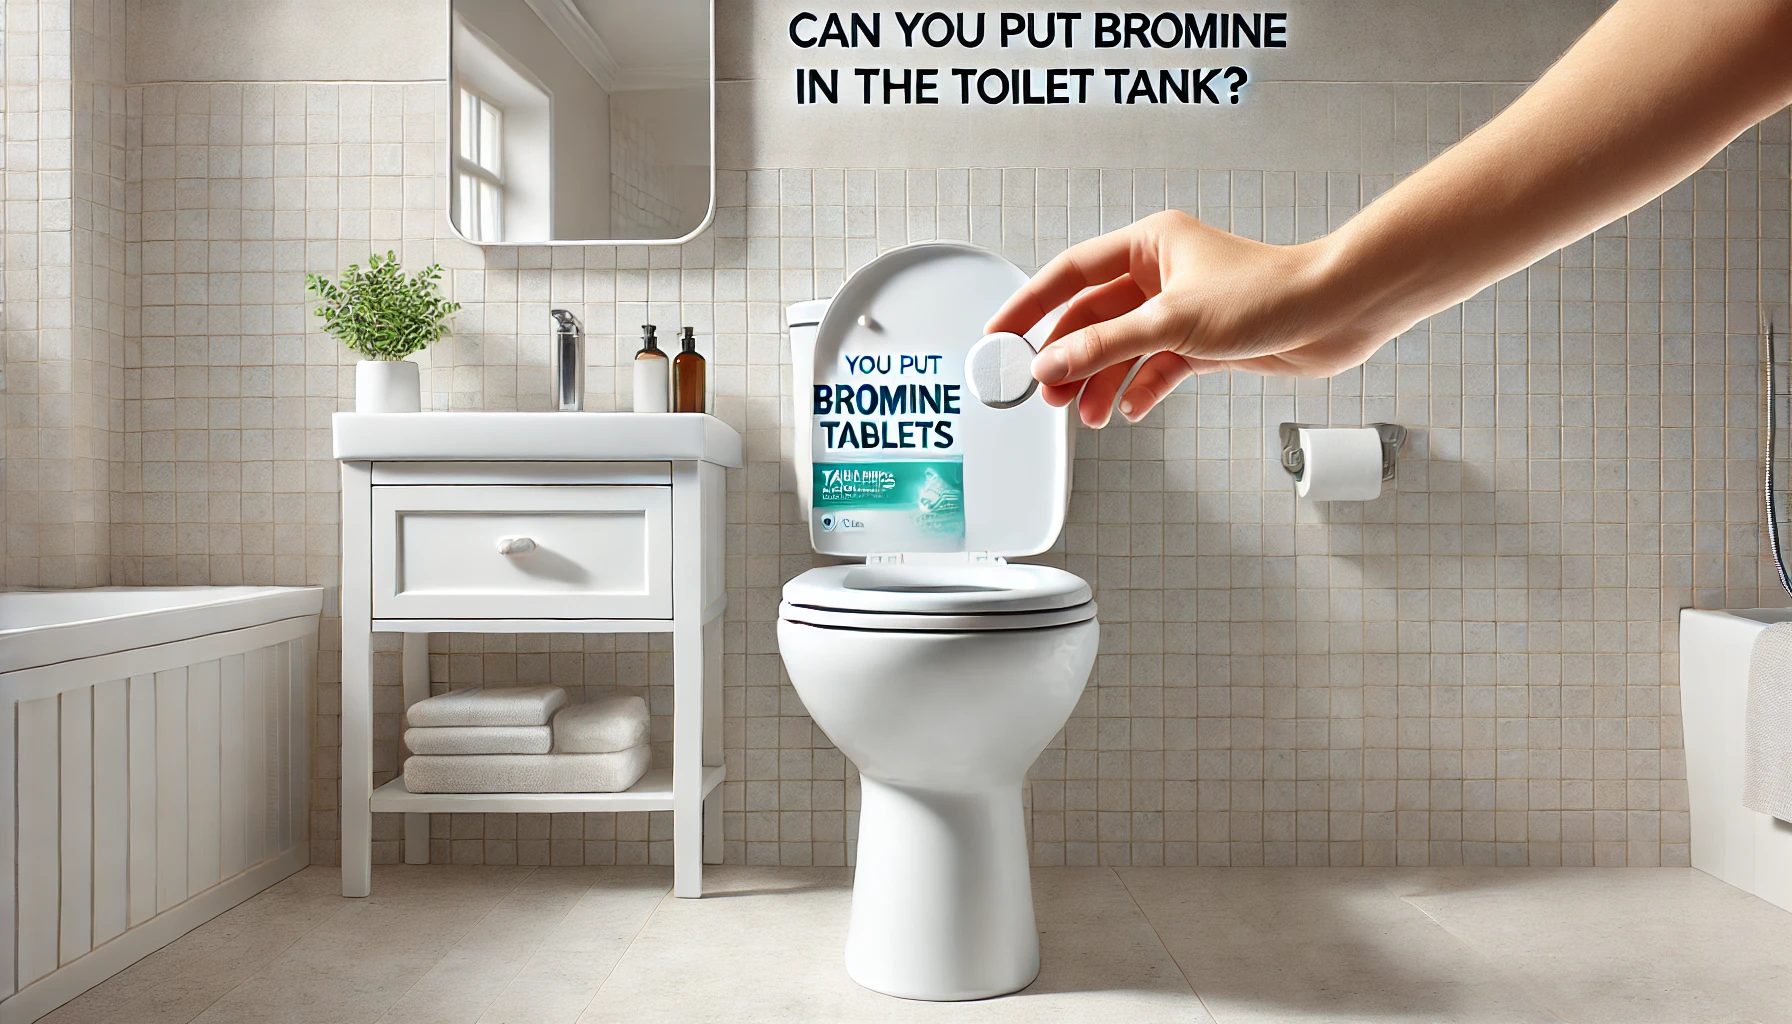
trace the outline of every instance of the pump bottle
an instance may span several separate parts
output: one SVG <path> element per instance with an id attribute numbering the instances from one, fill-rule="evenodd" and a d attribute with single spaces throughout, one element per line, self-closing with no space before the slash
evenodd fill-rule
<path id="1" fill-rule="evenodd" d="M 682 333 L 682 349 L 672 362 L 672 376 L 674 400 L 674 411 L 684 413 L 701 413 L 706 411 L 706 364 L 704 358 L 696 351 L 694 329 L 686 326 Z"/>
<path id="2" fill-rule="evenodd" d="M 655 325 L 647 324 L 642 327 L 642 348 L 637 352 L 634 362 L 634 411 L 640 413 L 669 411 L 670 376 L 670 361 L 657 344 Z"/>

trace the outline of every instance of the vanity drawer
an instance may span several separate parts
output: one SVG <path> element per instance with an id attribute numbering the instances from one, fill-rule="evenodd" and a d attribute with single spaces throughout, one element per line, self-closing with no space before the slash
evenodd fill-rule
<path id="1" fill-rule="evenodd" d="M 518 486 L 373 486 L 372 610 L 375 618 L 668 618 L 672 617 L 670 495 L 669 486 Z"/>

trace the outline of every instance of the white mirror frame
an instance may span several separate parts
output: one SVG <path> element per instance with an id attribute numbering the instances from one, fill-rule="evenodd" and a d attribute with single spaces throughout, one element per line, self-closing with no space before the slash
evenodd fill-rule
<path id="1" fill-rule="evenodd" d="M 703 219 L 692 231 L 678 238 L 658 239 L 640 239 L 508 241 L 487 242 L 467 238 L 456 224 L 452 213 L 454 145 L 453 140 L 453 123 L 455 115 L 454 0 L 447 0 L 446 36 L 445 41 L 448 57 L 445 87 L 449 133 L 443 144 L 443 177 L 442 210 L 452 236 L 460 240 L 480 247 L 589 246 L 676 246 L 688 243 L 710 228 L 714 220 L 718 204 L 716 142 L 716 49 L 715 0 L 707 0 L 709 24 L 708 75 L 709 118 L 708 147 L 709 204 Z"/>

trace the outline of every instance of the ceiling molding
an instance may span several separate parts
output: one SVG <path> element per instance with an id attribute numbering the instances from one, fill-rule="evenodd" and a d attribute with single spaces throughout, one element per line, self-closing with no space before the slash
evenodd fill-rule
<path id="1" fill-rule="evenodd" d="M 624 87 L 624 75 L 600 36 L 571 0 L 526 0 L 527 5 L 558 38 L 605 92 L 612 92 Z"/>
<path id="2" fill-rule="evenodd" d="M 709 63 L 701 59 L 630 68 L 622 72 L 617 82 L 616 91 L 628 91 L 703 86 L 708 83 Z"/>

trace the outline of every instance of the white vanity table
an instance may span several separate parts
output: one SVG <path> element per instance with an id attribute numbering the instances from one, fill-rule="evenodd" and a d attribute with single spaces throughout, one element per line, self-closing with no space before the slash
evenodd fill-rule
<path id="1" fill-rule="evenodd" d="M 372 813 L 405 813 L 405 862 L 428 862 L 428 813 L 602 812 L 672 810 L 676 896 L 700 897 L 702 863 L 721 861 L 722 702 L 721 668 L 725 470 L 742 466 L 742 439 L 728 424 L 704 414 L 562 413 L 335 413 L 334 454 L 342 470 L 342 884 L 345 897 L 370 894 Z M 371 632 L 404 633 L 403 692 L 405 707 L 429 695 L 427 637 L 430 632 L 533 633 L 669 632 L 673 636 L 673 768 L 651 770 L 633 789 L 615 794 L 410 794 L 401 776 L 375 790 L 372 785 Z"/>

